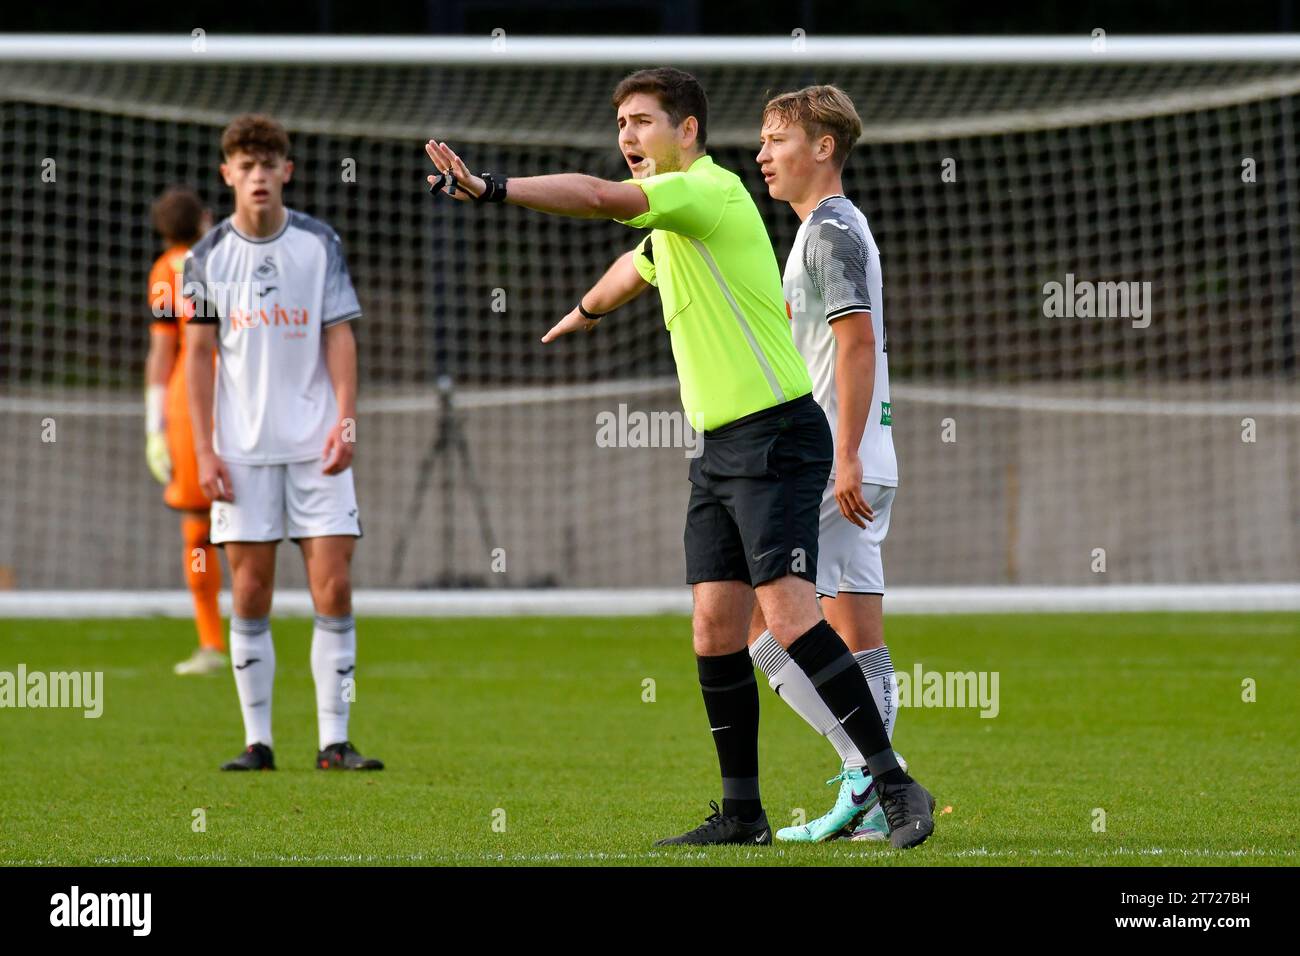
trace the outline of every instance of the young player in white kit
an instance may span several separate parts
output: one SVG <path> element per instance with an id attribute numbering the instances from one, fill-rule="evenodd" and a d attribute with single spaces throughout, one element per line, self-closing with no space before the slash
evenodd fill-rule
<path id="1" fill-rule="evenodd" d="M 271 704 L 275 662 L 269 619 L 278 542 L 287 535 L 301 546 L 316 614 L 310 662 L 316 687 L 320 769 L 382 770 L 382 762 L 360 755 L 348 740 L 349 705 L 355 694 L 356 633 L 351 604 L 350 560 L 361 530 L 351 468 L 355 439 L 356 395 L 356 347 L 350 323 L 362 315 L 337 235 L 327 224 L 283 206 L 282 191 L 293 172 L 286 130 L 271 118 L 250 113 L 235 119 L 223 132 L 221 174 L 234 193 L 236 211 L 191 248 L 184 269 L 184 293 L 194 302 L 195 314 L 187 327 L 189 396 L 200 485 L 211 500 L 211 541 L 225 547 L 232 572 L 231 660 L 245 727 L 245 750 L 222 770 L 273 770 Z M 214 352 L 219 356 L 214 388 Z"/>
<path id="2" fill-rule="evenodd" d="M 822 503 L 816 585 L 826 619 L 847 643 L 867 679 L 887 732 L 892 737 L 897 695 L 892 662 L 883 640 L 882 599 L 885 586 L 880 547 L 887 533 L 898 477 L 894 450 L 879 253 L 865 217 L 843 194 L 841 170 L 861 132 L 861 122 L 849 97 L 834 86 L 816 86 L 775 97 L 765 105 L 758 162 L 772 198 L 788 202 L 802 221 L 785 267 L 784 290 L 795 344 L 810 369 L 814 397 L 827 415 L 835 443 L 835 460 Z M 835 746 L 842 760 L 838 801 L 828 813 L 806 825 L 778 830 L 777 840 L 808 842 L 838 838 L 887 839 L 888 827 L 864 768 L 866 763 L 805 676 L 765 628 L 757 613 L 750 634 L 750 653 L 780 697 Z"/>

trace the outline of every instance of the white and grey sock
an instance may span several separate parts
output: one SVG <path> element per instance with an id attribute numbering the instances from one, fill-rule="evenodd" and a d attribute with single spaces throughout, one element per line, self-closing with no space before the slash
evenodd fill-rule
<path id="1" fill-rule="evenodd" d="M 898 692 L 894 668 L 887 646 L 883 645 L 878 648 L 856 652 L 854 655 L 871 690 L 887 734 L 891 740 L 897 713 Z"/>
<path id="2" fill-rule="evenodd" d="M 866 762 L 844 729 L 836 719 L 802 669 L 790 657 L 788 653 L 767 630 L 750 646 L 750 653 L 756 665 L 767 677 L 771 688 L 816 731 L 832 743 L 844 764 L 850 767 L 863 768 Z"/>
<path id="3" fill-rule="evenodd" d="M 350 701 L 354 699 L 355 677 L 356 635 L 354 618 L 350 615 L 332 617 L 318 614 L 315 618 L 311 651 L 311 666 L 316 688 L 319 746 L 322 750 L 328 745 L 348 740 L 348 728 Z"/>
<path id="4" fill-rule="evenodd" d="M 230 657 L 245 728 L 245 747 L 259 742 L 271 747 L 272 692 L 275 668 L 275 656 L 268 617 L 256 619 L 232 617 L 230 624 Z"/>

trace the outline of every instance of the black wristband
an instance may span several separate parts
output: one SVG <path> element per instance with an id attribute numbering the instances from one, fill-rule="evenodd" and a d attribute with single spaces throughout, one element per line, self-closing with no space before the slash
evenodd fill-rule
<path id="1" fill-rule="evenodd" d="M 598 321 L 609 313 L 602 313 L 598 314 L 588 311 L 580 300 L 578 304 L 578 309 L 581 315 L 585 318 L 592 321 Z"/>
<path id="2" fill-rule="evenodd" d="M 485 186 L 483 193 L 473 199 L 477 203 L 499 203 L 504 202 L 506 198 L 508 177 L 502 176 L 494 176 L 493 174 L 484 172 L 479 174 L 480 178 L 484 180 Z"/>

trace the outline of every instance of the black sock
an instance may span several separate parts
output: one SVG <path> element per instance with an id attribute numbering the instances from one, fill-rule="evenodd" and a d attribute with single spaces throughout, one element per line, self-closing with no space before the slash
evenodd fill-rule
<path id="1" fill-rule="evenodd" d="M 869 772 L 873 778 L 885 783 L 904 783 L 911 779 L 899 767 L 869 686 L 857 662 L 829 623 L 823 620 L 793 642 L 788 649 L 789 655 L 804 672 L 852 741 L 866 759 Z"/>
<path id="2" fill-rule="evenodd" d="M 722 813 L 748 822 L 756 820 L 762 811 L 758 780 L 758 742 L 759 698 L 751 658 L 746 648 L 734 653 L 712 657 L 697 657 L 699 679 L 721 770 L 723 794 Z"/>

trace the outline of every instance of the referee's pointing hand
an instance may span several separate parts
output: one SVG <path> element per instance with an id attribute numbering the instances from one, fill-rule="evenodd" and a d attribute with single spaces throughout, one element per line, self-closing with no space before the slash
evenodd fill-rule
<path id="1" fill-rule="evenodd" d="M 548 343 L 563 335 L 578 331 L 589 331 L 597 325 L 599 320 L 589 319 L 582 315 L 579 309 L 576 307 L 563 318 L 542 337 L 541 342 Z"/>
<path id="2" fill-rule="evenodd" d="M 452 183 L 445 182 L 442 189 L 444 193 L 459 201 L 468 201 L 483 194 L 487 188 L 484 180 L 471 174 L 463 162 L 446 144 L 430 138 L 425 147 L 426 153 L 440 174 L 450 175 L 457 189 L 451 189 Z M 437 181 L 437 176 L 429 175 L 426 180 L 432 187 Z"/>

